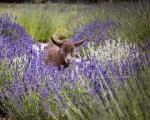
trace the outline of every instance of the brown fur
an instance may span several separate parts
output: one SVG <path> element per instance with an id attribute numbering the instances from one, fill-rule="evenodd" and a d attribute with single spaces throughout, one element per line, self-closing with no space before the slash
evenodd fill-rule
<path id="1" fill-rule="evenodd" d="M 62 64 L 64 68 L 68 67 L 70 63 L 70 59 L 73 58 L 74 54 L 74 50 L 76 46 L 77 47 L 76 45 L 75 47 L 76 43 L 72 43 L 70 40 L 66 40 L 61 43 L 56 44 L 58 43 L 52 38 L 51 37 L 52 41 L 52 42 L 49 43 L 48 46 L 45 47 L 46 52 L 47 50 L 47 55 L 45 59 L 45 63 L 48 64 L 53 64 L 53 65 L 58 67 L 60 70 Z M 68 63 L 67 61 L 66 63 L 65 57 L 69 54 L 71 57 L 72 58 L 68 57 L 70 58 Z M 82 44 L 83 42 L 82 40 L 79 44 L 78 42 L 78 45 Z"/>

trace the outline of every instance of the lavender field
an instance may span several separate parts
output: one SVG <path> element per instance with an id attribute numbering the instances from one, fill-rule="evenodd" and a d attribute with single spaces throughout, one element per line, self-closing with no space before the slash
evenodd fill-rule
<path id="1" fill-rule="evenodd" d="M 35 42 L 35 40 L 41 41 L 35 37 L 41 33 L 28 31 L 28 28 L 33 28 L 38 31 L 37 27 L 28 25 L 20 21 L 22 16 L 17 16 L 16 14 L 10 15 L 9 9 L 0 15 L 0 113 L 0 117 L 11 120 L 149 120 L 150 116 L 150 37 L 150 22 L 150 14 L 146 12 L 140 13 L 143 17 L 139 19 L 133 11 L 135 16 L 130 16 L 127 21 L 124 13 L 124 18 L 117 20 L 116 14 L 119 15 L 115 9 L 110 7 L 110 5 L 106 5 L 105 10 L 110 9 L 113 15 L 110 17 L 103 17 L 108 13 L 102 14 L 95 13 L 90 13 L 91 18 L 85 18 L 81 20 L 82 16 L 78 16 L 78 22 L 71 28 L 73 32 L 61 36 L 69 37 L 74 41 L 85 39 L 84 44 L 76 50 L 78 58 L 73 60 L 70 66 L 64 70 L 63 66 L 59 71 L 54 65 L 46 65 L 44 62 L 44 58 L 47 53 L 42 48 L 40 42 Z M 49 32 L 43 39 L 45 43 L 51 35 L 60 37 L 56 32 L 63 33 L 65 31 L 57 31 L 50 29 L 46 32 Z M 58 22 L 59 20 L 54 24 L 59 28 L 59 27 L 66 29 L 72 26 L 67 26 Z M 38 48 L 37 50 L 32 46 L 36 44 Z M 43 22 L 42 24 L 46 26 L 48 23 Z M 91 7 L 94 12 L 95 7 Z M 117 4 L 119 8 L 121 4 Z M 82 10 L 86 6 L 82 6 Z M 41 27 L 42 31 L 45 29 Z M 133 26 L 136 28 L 131 29 Z M 57 13 L 55 9 L 54 13 Z M 57 25 L 57 23 L 63 26 Z M 96 9 L 98 12 L 98 7 Z M 28 19 L 31 20 L 32 17 Z M 53 22 L 49 24 L 52 25 Z M 34 32 L 35 38 L 33 35 Z"/>

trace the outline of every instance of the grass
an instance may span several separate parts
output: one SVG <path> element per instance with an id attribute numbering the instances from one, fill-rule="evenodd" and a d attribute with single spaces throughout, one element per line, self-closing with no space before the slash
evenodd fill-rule
<path id="1" fill-rule="evenodd" d="M 47 39 L 48 41 L 49 36 L 51 36 L 53 32 L 53 25 L 50 20 L 52 19 L 50 18 L 49 17 L 48 12 L 43 10 L 37 10 L 34 8 L 30 8 L 22 12 L 25 14 L 19 16 L 18 19 L 18 23 L 21 23 L 31 36 L 31 37 L 35 39 L 33 40 L 38 40 L 42 42 L 46 42 Z"/>
<path id="2" fill-rule="evenodd" d="M 3 7 L 0 8 L 1 9 L 1 13 L 6 12 L 10 13 L 17 16 L 18 23 L 19 23 L 24 26 L 24 27 L 29 34 L 31 35 L 34 40 L 37 40 L 41 42 L 46 42 L 49 40 L 50 36 L 54 35 L 55 37 L 62 38 L 68 38 L 72 36 L 77 28 L 81 27 L 86 24 L 90 22 L 91 22 L 91 20 L 95 18 L 93 15 L 94 14 L 102 15 L 105 13 L 104 12 L 101 8 L 101 11 L 96 4 L 96 9 L 93 8 L 91 5 L 79 5 L 75 4 L 71 5 L 65 4 L 53 4 L 49 3 L 49 4 L 23 4 L 20 5 L 16 4 L 11 5 L 7 4 L 4 4 Z M 8 6 L 12 6 L 11 8 Z M 95 13 L 95 11 L 96 10 L 97 13 Z"/>
<path id="3" fill-rule="evenodd" d="M 150 13 L 149 11 L 150 7 L 148 6 L 150 3 L 147 3 L 147 6 L 143 1 L 143 5 L 140 4 L 142 3 L 136 3 L 126 8 L 125 11 L 121 11 L 119 12 L 119 16 L 116 17 L 118 20 L 120 24 L 119 25 L 119 29 L 116 31 L 119 33 L 118 36 L 121 36 L 121 39 L 125 39 L 126 41 L 133 42 L 139 42 L 143 41 L 142 42 L 150 38 L 150 34 L 149 36 L 150 30 Z"/>
<path id="4" fill-rule="evenodd" d="M 53 4 L 49 3 L 45 4 L 20 4 L 22 5 L 16 4 L 2 4 L 0 8 L 1 9 L 1 13 L 6 12 L 10 13 L 17 16 L 18 23 L 19 23 L 24 26 L 27 32 L 31 35 L 33 39 L 41 42 L 45 42 L 49 41 L 50 36 L 54 35 L 57 38 L 69 38 L 74 35 L 74 31 L 78 28 L 82 28 L 84 25 L 89 23 L 95 19 L 97 19 L 104 20 L 108 18 L 113 19 L 118 25 L 117 32 L 117 37 L 127 41 L 132 42 L 144 41 L 144 40 L 149 38 L 150 26 L 150 18 L 148 2 L 146 5 L 146 3 L 142 4 L 143 6 L 137 3 L 132 3 L 124 2 L 122 3 L 105 3 L 89 5 L 79 4 Z"/>

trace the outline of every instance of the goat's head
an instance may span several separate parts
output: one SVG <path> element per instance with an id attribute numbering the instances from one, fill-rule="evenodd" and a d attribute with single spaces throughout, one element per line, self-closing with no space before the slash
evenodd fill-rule
<path id="1" fill-rule="evenodd" d="M 60 52 L 61 58 L 66 64 L 70 64 L 70 62 L 74 56 L 74 49 L 80 45 L 85 41 L 83 40 L 82 40 L 75 42 L 70 41 L 72 40 L 59 41 L 61 40 L 57 41 L 59 40 L 54 40 L 51 36 L 51 39 L 52 43 L 59 47 L 60 48 Z"/>

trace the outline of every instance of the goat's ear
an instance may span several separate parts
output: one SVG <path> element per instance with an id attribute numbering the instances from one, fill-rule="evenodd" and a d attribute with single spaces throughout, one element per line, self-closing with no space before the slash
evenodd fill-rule
<path id="1" fill-rule="evenodd" d="M 51 38 L 52 43 L 53 43 L 58 46 L 60 47 L 61 45 L 62 47 L 63 41 L 60 41 L 56 40 L 52 37 Z"/>
<path id="2" fill-rule="evenodd" d="M 81 41 L 73 42 L 73 43 L 75 47 L 77 47 L 82 44 L 85 40 L 79 40 Z"/>

